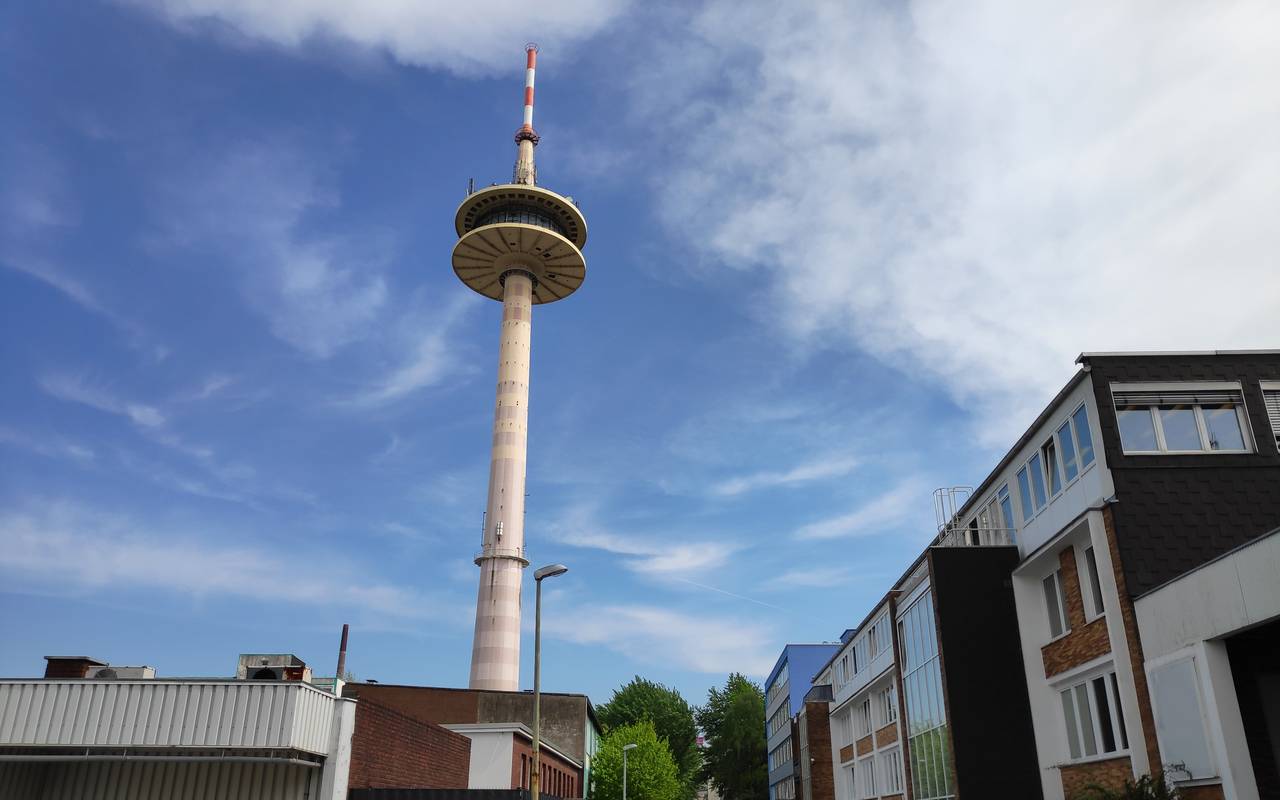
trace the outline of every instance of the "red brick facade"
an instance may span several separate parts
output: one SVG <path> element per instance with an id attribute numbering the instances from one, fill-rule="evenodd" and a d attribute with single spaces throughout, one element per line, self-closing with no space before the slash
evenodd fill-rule
<path id="1" fill-rule="evenodd" d="M 808 756 L 811 760 L 810 767 L 810 796 L 807 800 L 835 800 L 834 774 L 831 768 L 831 745 L 829 707 L 827 701 L 806 702 L 804 716 L 806 728 L 805 734 L 808 747 Z"/>
<path id="2" fill-rule="evenodd" d="M 349 788 L 421 788 L 464 789 L 468 787 L 471 748 L 469 739 L 435 724 L 423 722 L 367 699 L 357 701 L 349 782 Z"/>
<path id="3" fill-rule="evenodd" d="M 1042 652 L 1046 679 L 1111 652 L 1105 616 L 1086 623 L 1081 587 L 1074 548 L 1068 546 L 1059 553 L 1062 584 L 1070 630 L 1066 635 L 1044 646 Z"/>
<path id="4" fill-rule="evenodd" d="M 1112 790 L 1119 790 L 1126 781 L 1133 779 L 1131 762 L 1128 756 L 1071 765 L 1061 766 L 1061 775 L 1065 796 L 1069 800 L 1079 797 L 1088 788 L 1095 785 Z"/>
<path id="5" fill-rule="evenodd" d="M 1125 638 L 1134 681 L 1144 742 L 1149 764 L 1156 770 L 1162 763 L 1155 735 L 1155 725 L 1145 672 L 1145 659 L 1139 637 L 1133 602 L 1127 588 L 1125 575 L 1118 548 L 1113 510 L 1108 506 L 1103 509 L 1102 515 L 1118 593 Z M 1131 728 L 1129 734 L 1132 747 L 1137 745 Z"/>
<path id="6" fill-rule="evenodd" d="M 897 723 L 895 722 L 887 725 L 878 730 L 874 734 L 876 748 L 882 748 L 897 741 L 898 737 Z"/>
<path id="7" fill-rule="evenodd" d="M 868 735 L 856 741 L 856 752 L 859 757 L 863 756 L 873 751 L 874 747 L 872 735 Z"/>
<path id="8" fill-rule="evenodd" d="M 558 756 L 547 748 L 544 744 L 540 749 L 539 760 L 541 769 L 540 794 L 563 798 L 577 798 L 582 796 L 581 787 L 581 770 L 570 762 Z M 518 734 L 513 734 L 513 747 L 511 788 L 531 789 L 531 775 L 533 759 L 531 741 Z"/>

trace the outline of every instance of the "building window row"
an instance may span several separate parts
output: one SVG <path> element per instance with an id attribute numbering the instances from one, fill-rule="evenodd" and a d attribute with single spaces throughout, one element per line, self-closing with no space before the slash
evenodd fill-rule
<path id="1" fill-rule="evenodd" d="M 792 777 L 780 782 L 774 786 L 774 800 L 795 800 L 796 795 L 794 781 Z"/>
<path id="2" fill-rule="evenodd" d="M 1227 390 L 1112 391 L 1122 446 L 1125 454 L 1228 452 L 1246 452 L 1250 450 L 1246 436 L 1247 425 L 1242 391 L 1238 388 Z"/>
<path id="3" fill-rule="evenodd" d="M 1119 690 L 1116 673 L 1112 671 L 1066 688 L 1060 692 L 1071 760 L 1079 759 L 1128 750 L 1127 733 L 1119 700 Z"/>
<path id="4" fill-rule="evenodd" d="M 787 693 L 789 689 L 789 664 L 784 662 L 778 674 L 775 678 L 773 683 L 769 688 L 767 694 L 767 705 L 772 706 L 778 698 Z"/>
<path id="5" fill-rule="evenodd" d="M 769 768 L 771 771 L 777 769 L 783 765 L 792 763 L 793 759 L 793 752 L 792 741 L 789 737 L 769 754 Z"/>
<path id="6" fill-rule="evenodd" d="M 770 737 L 790 724 L 789 710 L 789 704 L 784 703 L 776 710 L 770 718 L 768 724 L 768 734 Z"/>
<path id="7" fill-rule="evenodd" d="M 918 800 L 938 800 L 955 796 L 954 768 L 951 757 L 949 730 L 946 717 L 932 597 L 930 590 L 926 592 L 901 613 L 899 620 L 899 640 L 903 654 L 903 690 L 906 703 L 906 730 L 911 767 L 913 796 Z"/>

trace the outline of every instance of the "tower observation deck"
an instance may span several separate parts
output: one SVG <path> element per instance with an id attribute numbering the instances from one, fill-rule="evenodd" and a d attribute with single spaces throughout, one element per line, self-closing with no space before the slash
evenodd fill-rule
<path id="1" fill-rule="evenodd" d="M 452 252 L 452 266 L 461 281 L 480 294 L 503 303 L 489 482 L 480 553 L 475 557 L 480 572 L 469 686 L 473 689 L 518 690 L 522 572 L 525 567 L 524 518 L 532 306 L 558 301 L 578 290 L 586 275 L 582 250 L 588 233 L 585 218 L 571 199 L 536 185 L 534 151 L 539 139 L 533 128 L 533 100 L 537 47 L 529 44 L 527 54 L 524 119 L 515 136 L 518 152 L 512 183 L 491 186 L 470 194 L 457 209 L 454 222 L 459 239 Z"/>

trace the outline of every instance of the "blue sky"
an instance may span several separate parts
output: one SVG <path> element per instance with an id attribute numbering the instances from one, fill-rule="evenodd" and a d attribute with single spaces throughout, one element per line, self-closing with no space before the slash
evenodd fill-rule
<path id="1" fill-rule="evenodd" d="M 353 623 L 351 669 L 380 681 L 462 686 L 467 676 L 499 309 L 461 287 L 449 267 L 453 212 L 467 186 L 509 179 L 520 112 L 522 44 L 539 41 L 539 179 L 578 199 L 589 221 L 588 280 L 577 296 L 535 314 L 527 541 L 532 560 L 572 566 L 546 593 L 545 686 L 603 699 L 634 673 L 675 685 L 696 701 L 730 669 L 764 677 L 783 642 L 832 639 L 863 615 L 933 533 L 932 487 L 977 483 L 1088 350 L 1274 347 L 1280 330 L 1274 218 L 1280 209 L 1280 110 L 1274 102 L 1276 9 L 1265 4 L 1173 5 L 1158 20 L 1112 8 L 1083 19 L 1032 4 L 629 4 L 620 0 L 488 4 L 482 12 L 425 2 L 257 4 L 241 0 L 50 1 L 0 10 L 0 375 L 0 675 L 36 674 L 46 653 L 87 653 L 118 663 L 152 663 L 165 675 L 230 673 L 237 652 L 293 651 L 328 673 L 341 622 Z"/>

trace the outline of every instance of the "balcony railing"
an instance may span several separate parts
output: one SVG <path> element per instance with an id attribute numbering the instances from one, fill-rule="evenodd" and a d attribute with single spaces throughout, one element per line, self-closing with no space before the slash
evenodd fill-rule
<path id="1" fill-rule="evenodd" d="M 964 527 L 962 528 L 949 528 L 943 531 L 935 542 L 935 546 L 946 547 L 1004 546 L 1010 546 L 1016 543 L 1016 530 L 1004 528 L 984 528 Z"/>

